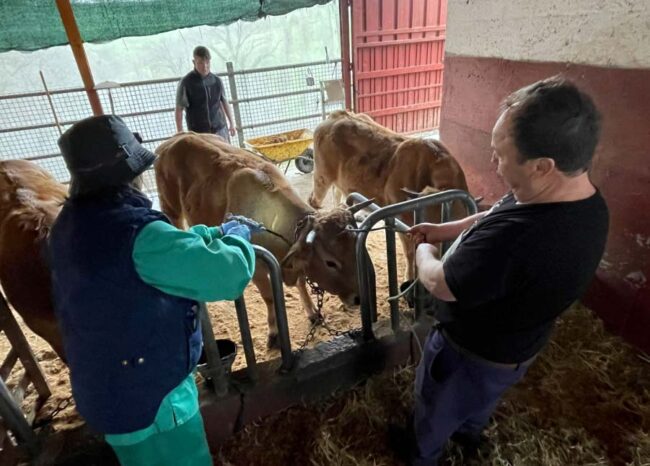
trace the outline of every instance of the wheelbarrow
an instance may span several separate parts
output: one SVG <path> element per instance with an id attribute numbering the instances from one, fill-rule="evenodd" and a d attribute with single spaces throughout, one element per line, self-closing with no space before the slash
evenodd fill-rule
<path id="1" fill-rule="evenodd" d="M 290 131 L 246 140 L 245 143 L 252 151 L 256 152 L 272 163 L 280 164 L 286 161 L 288 162 L 285 168 L 285 174 L 292 159 L 295 165 L 298 170 L 303 173 L 311 173 L 313 170 L 313 150 L 309 147 L 313 140 L 313 134 L 308 129 L 297 129 Z"/>

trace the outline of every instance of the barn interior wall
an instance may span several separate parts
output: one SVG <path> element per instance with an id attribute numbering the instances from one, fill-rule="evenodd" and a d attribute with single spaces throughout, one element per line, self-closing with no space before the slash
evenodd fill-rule
<path id="1" fill-rule="evenodd" d="M 605 255 L 584 301 L 602 317 L 611 329 L 645 351 L 650 351 L 650 240 L 650 167 L 647 160 L 650 143 L 650 32 L 647 19 L 650 15 L 650 2 L 604 2 L 584 0 L 572 1 L 569 6 L 560 1 L 539 2 L 526 0 L 514 4 L 505 0 L 471 1 L 449 0 L 441 129 L 441 138 L 458 158 L 467 174 L 470 191 L 491 201 L 498 199 L 506 190 L 489 161 L 491 132 L 501 100 L 514 90 L 524 85 L 555 74 L 563 74 L 591 95 L 603 116 L 603 129 L 592 171 L 592 178 L 607 200 L 611 215 L 610 234 Z"/>

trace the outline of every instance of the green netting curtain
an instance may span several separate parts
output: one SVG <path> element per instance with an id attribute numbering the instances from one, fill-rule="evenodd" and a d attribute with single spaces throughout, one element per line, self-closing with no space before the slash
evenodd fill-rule
<path id="1" fill-rule="evenodd" d="M 150 35 L 172 30 L 203 25 L 219 25 L 241 20 L 253 21 L 266 15 L 282 15 L 297 9 L 327 3 L 332 0 L 111 0 L 70 0 L 83 40 L 87 42 L 100 42 L 113 40 L 121 37 Z M 0 0 L 0 53 L 11 50 L 30 51 L 68 43 L 66 35 L 54 0 Z"/>

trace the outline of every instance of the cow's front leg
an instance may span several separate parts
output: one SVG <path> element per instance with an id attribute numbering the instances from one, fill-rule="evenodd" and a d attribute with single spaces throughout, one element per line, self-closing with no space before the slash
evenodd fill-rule
<path id="1" fill-rule="evenodd" d="M 307 316 L 312 323 L 316 322 L 319 318 L 319 315 L 308 291 L 305 279 L 303 278 L 299 278 L 296 283 L 296 286 L 298 290 L 300 299 Z"/>
<path id="2" fill-rule="evenodd" d="M 271 283 L 267 268 L 258 261 L 256 265 L 256 270 L 253 279 L 253 281 L 264 301 L 266 305 L 267 309 L 268 336 L 267 343 L 267 348 L 272 349 L 279 347 L 278 336 L 278 331 Z"/>

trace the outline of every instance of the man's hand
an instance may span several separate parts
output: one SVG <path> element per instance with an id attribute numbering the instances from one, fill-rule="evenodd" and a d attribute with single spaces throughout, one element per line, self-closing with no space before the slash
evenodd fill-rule
<path id="1" fill-rule="evenodd" d="M 229 128 L 229 132 L 230 136 L 234 137 L 236 134 L 236 130 L 235 126 L 231 123 Z"/>
<path id="2" fill-rule="evenodd" d="M 417 246 L 423 243 L 428 243 L 430 244 L 440 242 L 446 240 L 441 236 L 445 233 L 441 224 L 421 223 L 410 228 L 407 233 L 410 235 L 416 246 Z"/>

